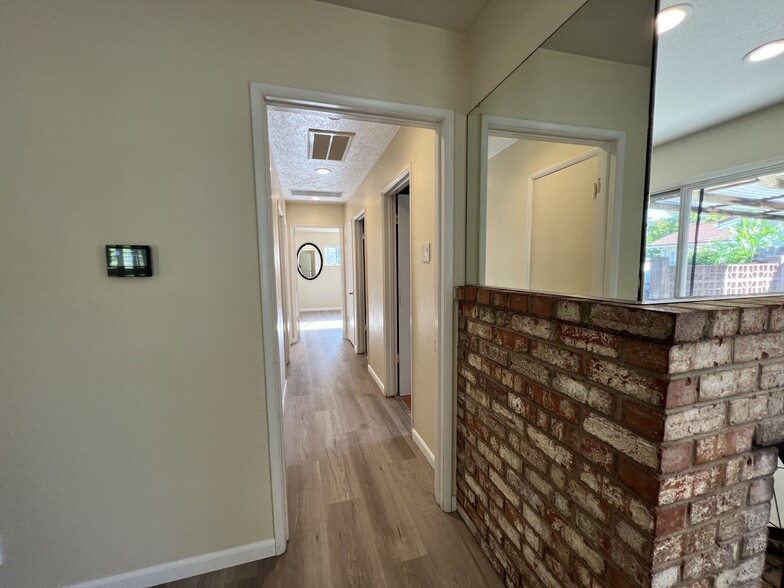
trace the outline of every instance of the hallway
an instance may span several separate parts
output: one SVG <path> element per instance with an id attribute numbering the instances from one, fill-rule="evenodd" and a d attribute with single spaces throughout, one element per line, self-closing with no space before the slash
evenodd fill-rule
<path id="1" fill-rule="evenodd" d="M 312 320 L 302 320 L 300 342 L 292 346 L 288 393 L 285 402 L 285 434 L 290 537 L 287 552 L 281 556 L 163 585 L 169 588 L 216 588 L 350 586 L 428 587 L 443 586 L 502 586 L 499 578 L 458 516 L 441 512 L 433 497 L 434 472 L 411 438 L 409 416 L 400 400 L 383 396 L 369 377 L 365 355 L 357 356 L 348 342 L 341 339 L 340 313 L 311 313 Z"/>

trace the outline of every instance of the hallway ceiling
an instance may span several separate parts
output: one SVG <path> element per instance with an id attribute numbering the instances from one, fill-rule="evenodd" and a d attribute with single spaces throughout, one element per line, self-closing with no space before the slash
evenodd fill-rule
<path id="1" fill-rule="evenodd" d="M 759 63 L 748 63 L 743 60 L 744 56 L 763 43 L 784 38 L 784 23 L 781 0 L 687 0 L 693 7 L 692 13 L 680 26 L 659 36 L 653 140 L 655 144 L 664 143 L 784 101 L 784 56 Z M 663 0 L 662 8 L 680 3 L 684 0 Z"/>
<path id="2" fill-rule="evenodd" d="M 471 27 L 490 0 L 317 0 L 322 2 L 408 21 L 462 33 L 467 32 Z"/>
<path id="3" fill-rule="evenodd" d="M 293 195 L 291 191 L 340 193 L 340 197 L 330 197 L 326 194 L 321 194 L 319 203 L 345 203 L 360 185 L 397 131 L 399 126 L 354 120 L 338 115 L 300 109 L 270 108 L 269 113 L 269 141 L 272 158 L 279 177 L 284 199 L 288 201 L 313 202 L 311 195 Z M 310 129 L 354 133 L 343 162 L 309 159 L 309 133 Z M 318 168 L 327 168 L 333 172 L 327 175 L 319 175 L 314 171 Z"/>

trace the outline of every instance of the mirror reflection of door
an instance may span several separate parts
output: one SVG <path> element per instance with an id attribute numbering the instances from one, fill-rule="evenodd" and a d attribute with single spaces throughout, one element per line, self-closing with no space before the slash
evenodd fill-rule
<path id="1" fill-rule="evenodd" d="M 593 282 L 596 212 L 595 183 L 599 174 L 597 155 L 533 180 L 533 189 L 531 199 L 531 233 L 530 282 L 532 290 L 550 292 L 569 292 L 581 295 L 591 295 Z"/>
<path id="2" fill-rule="evenodd" d="M 299 262 L 301 272 L 303 273 L 305 277 L 313 277 L 314 273 L 313 269 L 315 265 L 315 255 L 313 251 L 300 251 Z"/>

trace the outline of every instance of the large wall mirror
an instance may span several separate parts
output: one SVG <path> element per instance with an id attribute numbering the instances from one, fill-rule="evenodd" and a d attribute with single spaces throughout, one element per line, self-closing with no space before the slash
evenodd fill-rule
<path id="1" fill-rule="evenodd" d="M 631 300 L 637 299 L 640 288 L 640 266 L 650 112 L 651 71 L 656 3 L 652 0 L 589 0 L 468 115 L 468 175 L 467 280 L 498 287 Z"/>
<path id="2" fill-rule="evenodd" d="M 649 194 L 643 275 L 643 299 L 652 301 L 687 298 L 758 295 L 784 291 L 784 59 L 784 6 L 780 0 L 689 0 L 689 4 L 662 0 L 661 7 L 678 26 L 658 34 Z"/>

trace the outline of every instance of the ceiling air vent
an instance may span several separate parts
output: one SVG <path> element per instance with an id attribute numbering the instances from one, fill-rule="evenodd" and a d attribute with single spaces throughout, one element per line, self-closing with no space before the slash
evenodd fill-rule
<path id="1" fill-rule="evenodd" d="M 316 197 L 324 199 L 339 199 L 343 194 L 343 192 L 330 191 L 308 190 L 291 190 L 291 197 L 308 197 L 312 198 Z"/>
<path id="2" fill-rule="evenodd" d="M 334 161 L 344 161 L 350 144 L 355 134 L 350 132 L 337 132 L 313 129 L 309 129 L 309 150 L 308 157 L 313 160 Z"/>

